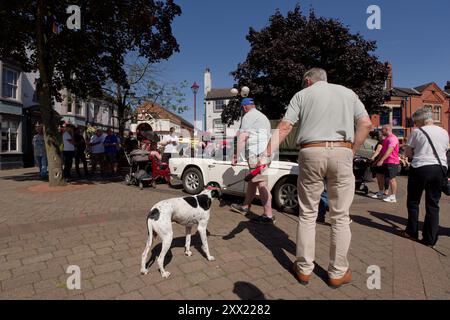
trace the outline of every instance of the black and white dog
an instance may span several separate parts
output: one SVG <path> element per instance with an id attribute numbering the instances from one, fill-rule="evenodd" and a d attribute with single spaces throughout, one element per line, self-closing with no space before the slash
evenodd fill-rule
<path id="1" fill-rule="evenodd" d="M 173 237 L 172 221 L 185 226 L 186 230 L 185 255 L 190 256 L 193 254 L 190 250 L 191 230 L 194 225 L 198 225 L 198 231 L 200 235 L 202 243 L 202 248 L 210 262 L 216 259 L 210 255 L 207 239 L 207 226 L 210 216 L 210 210 L 213 198 L 221 198 L 221 189 L 208 186 L 200 195 L 168 199 L 159 202 L 152 207 L 147 217 L 148 237 L 145 249 L 142 255 L 141 266 L 141 274 L 147 274 L 148 270 L 146 267 L 147 257 L 152 245 L 153 236 L 159 235 L 162 240 L 162 248 L 157 261 L 161 274 L 163 278 L 169 278 L 170 272 L 164 270 L 164 259 L 167 252 L 170 248 Z"/>

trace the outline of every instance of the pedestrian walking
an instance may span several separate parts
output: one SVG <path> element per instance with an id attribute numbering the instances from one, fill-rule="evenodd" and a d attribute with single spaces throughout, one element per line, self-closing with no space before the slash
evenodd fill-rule
<path id="1" fill-rule="evenodd" d="M 63 138 L 63 146 L 64 168 L 64 175 L 65 179 L 70 179 L 72 178 L 71 173 L 73 163 L 73 159 L 75 154 L 74 129 L 74 128 L 71 124 L 67 124 L 64 129 Z"/>
<path id="2" fill-rule="evenodd" d="M 447 131 L 438 126 L 434 125 L 433 116 L 432 112 L 427 108 L 420 108 L 412 115 L 415 126 L 419 128 L 413 131 L 407 142 L 406 153 L 407 157 L 412 157 L 411 167 L 409 171 L 407 194 L 408 221 L 406 229 L 402 232 L 402 236 L 416 240 L 418 240 L 419 234 L 419 208 L 423 192 L 425 192 L 425 207 L 426 211 L 422 233 L 422 243 L 428 246 L 433 246 L 438 242 L 439 222 L 439 204 L 441 196 L 441 190 L 443 179 L 447 180 L 447 175 L 448 167 L 446 154 L 449 148 L 449 136 Z"/>
<path id="3" fill-rule="evenodd" d="M 36 125 L 36 133 L 33 138 L 32 142 L 34 153 L 34 157 L 36 165 L 39 167 L 39 177 L 44 180 L 47 176 L 47 164 L 48 164 L 46 152 L 45 142 L 43 132 L 43 127 L 41 124 L 37 124 L 39 125 Z"/>
<path id="4" fill-rule="evenodd" d="M 237 148 L 236 152 L 232 157 L 232 165 L 235 166 L 242 152 L 245 151 L 244 157 L 247 161 L 250 170 L 255 169 L 260 161 L 270 139 L 271 127 L 270 122 L 266 116 L 256 108 L 255 104 L 252 98 L 244 98 L 240 104 L 245 113 L 241 121 L 241 126 L 238 133 L 237 140 Z M 231 204 L 231 209 L 236 212 L 240 213 L 244 215 L 250 213 L 250 207 L 256 195 L 256 190 L 258 189 L 261 200 L 264 210 L 264 214 L 251 220 L 254 222 L 268 224 L 272 224 L 275 222 L 272 209 L 272 197 L 268 185 L 268 177 L 266 171 L 267 167 L 259 174 L 255 176 L 252 180 L 248 182 L 245 199 L 243 205 L 235 204 Z"/>
<path id="5" fill-rule="evenodd" d="M 354 198 L 355 186 L 355 178 L 353 174 L 353 158 L 355 153 L 362 145 L 372 127 L 371 122 L 365 107 L 353 91 L 343 86 L 328 83 L 326 71 L 315 67 L 305 73 L 303 79 L 304 89 L 293 96 L 285 115 L 268 145 L 265 155 L 270 157 L 292 130 L 294 124 L 299 123 L 297 143 L 300 147 L 298 187 L 299 201 L 299 222 L 298 227 L 296 260 L 294 264 L 294 271 L 301 284 L 308 284 L 314 268 L 315 252 L 315 228 L 321 194 L 324 190 L 324 179 L 327 178 L 327 188 L 331 229 L 330 263 L 328 267 L 329 283 L 330 287 L 337 287 L 350 282 L 352 277 L 347 256 L 351 241 L 350 221 L 350 207 Z"/>
<path id="6" fill-rule="evenodd" d="M 380 199 L 386 202 L 395 203 L 397 202 L 396 198 L 397 188 L 397 176 L 400 172 L 400 164 L 399 151 L 400 147 L 398 138 L 393 134 L 391 125 L 384 125 L 382 128 L 382 135 L 383 137 L 382 148 L 379 155 L 379 158 L 376 163 L 377 171 L 377 179 L 379 186 L 379 191 L 372 197 Z M 383 186 L 380 185 L 384 182 Z"/>
<path id="7" fill-rule="evenodd" d="M 79 169 L 80 161 L 81 161 L 83 165 L 84 172 L 85 178 L 89 175 L 86 156 L 86 142 L 82 134 L 81 135 L 81 131 L 80 127 L 76 127 L 74 131 L 75 153 L 75 167 L 78 177 L 81 178 L 80 167 Z"/>
<path id="8" fill-rule="evenodd" d="M 104 146 L 105 156 L 108 169 L 107 169 L 111 174 L 116 175 L 118 174 L 118 154 L 120 145 L 118 137 L 114 134 L 111 128 L 108 128 L 106 137 L 104 139 L 104 143 L 103 141 Z"/>
<path id="9" fill-rule="evenodd" d="M 97 129 L 95 134 L 91 137 L 89 145 L 91 149 L 91 174 L 95 174 L 97 166 L 99 166 L 102 176 L 104 173 L 104 154 L 105 150 L 104 145 L 105 136 L 102 130 L 101 129 Z"/>

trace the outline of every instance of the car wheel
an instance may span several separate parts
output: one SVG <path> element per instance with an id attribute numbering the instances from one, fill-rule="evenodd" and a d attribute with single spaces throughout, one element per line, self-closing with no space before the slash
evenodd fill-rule
<path id="1" fill-rule="evenodd" d="M 186 170 L 183 174 L 182 179 L 183 187 L 186 192 L 190 194 L 197 194 L 201 192 L 204 188 L 204 186 L 203 177 L 201 172 L 198 168 L 192 167 Z"/>
<path id="2" fill-rule="evenodd" d="M 297 182 L 294 177 L 287 177 L 282 179 L 278 182 L 274 188 L 273 193 L 273 198 L 276 206 L 279 210 L 287 213 L 296 214 L 298 213 L 298 205 L 299 207 L 298 201 Z"/>

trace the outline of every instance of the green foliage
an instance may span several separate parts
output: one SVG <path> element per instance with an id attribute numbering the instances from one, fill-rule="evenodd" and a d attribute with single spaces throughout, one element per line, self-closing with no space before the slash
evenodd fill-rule
<path id="1" fill-rule="evenodd" d="M 26 0 L 22 1 L 0 1 L 0 59 L 11 59 L 18 63 L 25 71 L 38 70 L 38 50 L 44 51 L 45 68 L 48 72 L 51 95 L 60 98 L 59 92 L 62 88 L 66 88 L 78 97 L 83 98 L 100 96 L 102 87 L 109 78 L 126 88 L 128 85 L 126 71 L 123 67 L 125 54 L 133 50 L 149 62 L 154 63 L 168 58 L 175 52 L 179 51 L 178 43 L 172 34 L 171 23 L 175 17 L 181 14 L 181 8 L 171 0 L 165 1 L 139 0 L 130 1 L 124 0 L 110 0 L 106 3 L 95 0 L 76 0 L 64 1 L 42 0 Z M 70 30 L 65 26 L 69 15 L 65 12 L 69 5 L 79 5 L 81 9 L 81 30 Z M 38 48 L 37 26 L 42 23 L 46 47 Z M 44 8 L 44 19 L 40 22 L 38 15 L 38 6 Z M 56 28 L 58 32 L 52 32 Z"/>
<path id="2" fill-rule="evenodd" d="M 294 10 L 289 12 L 284 16 L 278 11 L 270 17 L 268 26 L 259 31 L 250 28 L 247 39 L 250 43 L 251 48 L 245 61 L 239 64 L 236 70 L 232 74 L 238 83 L 239 87 L 246 85 L 251 89 L 251 95 L 262 110 L 271 119 L 278 119 L 282 117 L 289 102 L 295 93 L 302 89 L 302 78 L 304 73 L 311 68 L 318 67 L 327 70 L 329 82 L 344 85 L 354 90 L 358 95 L 370 113 L 377 113 L 384 101 L 383 87 L 387 76 L 387 67 L 372 54 L 376 48 L 376 42 L 366 40 L 359 34 L 351 34 L 348 28 L 338 20 L 319 17 L 311 10 L 308 16 L 302 14 L 300 7 L 296 6 Z M 238 118 L 240 113 L 234 102 L 223 110 L 223 117 L 228 125 Z"/>

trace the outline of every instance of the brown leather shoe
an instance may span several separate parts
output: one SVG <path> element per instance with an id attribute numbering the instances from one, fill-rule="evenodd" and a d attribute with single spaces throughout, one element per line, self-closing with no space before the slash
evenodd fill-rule
<path id="1" fill-rule="evenodd" d="M 345 284 L 347 284 L 351 282 L 352 278 L 351 270 L 349 268 L 342 278 L 336 279 L 329 279 L 329 286 L 334 289 L 338 288 Z"/>
<path id="2" fill-rule="evenodd" d="M 300 284 L 305 285 L 305 286 L 309 284 L 309 281 L 311 277 L 311 273 L 310 275 L 306 275 L 300 272 L 300 271 L 296 263 L 294 263 L 293 268 L 293 270 L 295 274 L 297 279 L 300 283 Z"/>

